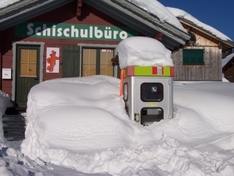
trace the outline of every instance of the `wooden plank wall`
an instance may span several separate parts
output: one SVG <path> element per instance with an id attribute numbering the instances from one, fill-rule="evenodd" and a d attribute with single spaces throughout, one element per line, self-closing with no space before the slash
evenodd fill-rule
<path id="1" fill-rule="evenodd" d="M 183 65 L 183 51 L 181 48 L 180 50 L 173 53 L 172 56 L 173 61 L 175 69 L 175 75 L 174 80 L 181 81 L 221 81 L 222 79 L 222 66 L 221 62 L 222 58 L 222 51 L 217 44 L 201 36 L 196 35 L 196 39 L 197 38 L 196 44 L 197 45 L 193 46 L 186 47 L 186 49 L 204 49 L 204 65 Z"/>

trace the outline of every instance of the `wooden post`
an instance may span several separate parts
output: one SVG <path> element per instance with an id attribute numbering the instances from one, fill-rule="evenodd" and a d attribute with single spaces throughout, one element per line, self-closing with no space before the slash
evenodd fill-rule
<path id="1" fill-rule="evenodd" d="M 1 35 L 2 31 L 0 31 L 0 90 L 2 90 L 2 36 Z"/>
<path id="2" fill-rule="evenodd" d="M 77 9 L 76 14 L 77 18 L 81 16 L 82 0 L 77 0 Z"/>

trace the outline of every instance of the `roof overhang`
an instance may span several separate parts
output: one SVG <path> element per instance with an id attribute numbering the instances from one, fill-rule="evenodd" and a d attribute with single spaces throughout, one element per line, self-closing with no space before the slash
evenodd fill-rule
<path id="1" fill-rule="evenodd" d="M 223 40 L 217 37 L 211 33 L 211 32 L 196 25 L 190 21 L 183 18 L 178 18 L 183 26 L 185 26 L 190 27 L 190 31 L 193 32 L 195 32 L 202 36 L 203 36 L 212 41 L 220 45 L 221 45 L 222 50 L 225 51 L 229 49 L 234 48 L 234 42 L 230 40 Z"/>
<path id="2" fill-rule="evenodd" d="M 173 26 L 166 22 L 162 22 L 158 17 L 154 15 L 149 13 L 128 1 L 112 0 L 83 0 L 83 2 L 117 20 L 144 35 L 153 38 L 157 38 L 157 36 L 161 36 L 160 41 L 169 49 L 173 51 L 184 46 L 186 42 L 190 37 L 186 32 L 179 29 Z M 21 23 L 35 17 L 55 9 L 76 0 L 22 0 L 4 8 L 0 9 L 0 31 L 11 27 Z"/>
<path id="3" fill-rule="evenodd" d="M 170 23 L 160 21 L 159 18 L 154 15 L 149 13 L 128 1 L 112 0 L 83 0 L 83 2 L 98 10 L 119 21 L 146 36 L 154 38 L 159 34 L 163 34 L 162 40 L 160 40 L 167 48 L 173 51 L 184 46 L 187 43 L 185 42 L 191 38 L 186 32 L 179 29 L 169 24 Z"/>
<path id="4" fill-rule="evenodd" d="M 45 13 L 62 6 L 71 2 L 75 0 L 22 0 L 4 8 L 0 9 L 0 30 L 4 30 L 11 27 L 35 17 Z"/>
<path id="5" fill-rule="evenodd" d="M 234 57 L 233 57 L 223 66 L 222 71 L 223 71 L 227 70 L 229 67 L 233 67 L 234 65 Z"/>

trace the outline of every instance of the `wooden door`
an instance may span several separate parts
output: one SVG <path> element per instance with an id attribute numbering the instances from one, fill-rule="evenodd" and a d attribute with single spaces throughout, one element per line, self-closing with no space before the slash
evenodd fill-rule
<path id="1" fill-rule="evenodd" d="M 15 101 L 18 105 L 20 107 L 26 107 L 27 103 L 27 97 L 30 90 L 33 86 L 39 83 L 39 70 L 40 50 L 40 46 L 38 45 L 17 45 L 16 48 L 16 61 L 15 90 Z"/>

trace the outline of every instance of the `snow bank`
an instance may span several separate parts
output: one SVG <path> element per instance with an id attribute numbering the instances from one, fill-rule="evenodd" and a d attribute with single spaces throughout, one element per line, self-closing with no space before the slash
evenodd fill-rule
<path id="1" fill-rule="evenodd" d="M 123 99 L 118 95 L 120 79 L 112 77 L 98 75 L 86 77 L 65 78 L 46 81 L 33 87 L 30 91 L 28 97 L 26 137 L 21 146 L 21 151 L 31 159 L 40 164 L 50 163 L 71 168 L 87 173 L 108 173 L 112 175 L 201 175 L 234 175 L 233 163 L 234 117 L 233 119 L 234 89 L 234 84 L 221 82 L 174 82 L 174 118 L 169 120 L 162 120 L 154 123 L 149 126 L 143 126 L 136 122 L 130 120 L 126 113 Z M 121 41 L 117 48 L 120 64 L 122 68 L 132 65 L 147 65 L 172 66 L 171 53 L 159 41 L 145 37 L 132 37 Z M 227 149 L 230 151 L 221 152 Z"/>
<path id="2" fill-rule="evenodd" d="M 198 175 L 216 174 L 233 174 L 232 163 L 232 157 L 229 157 L 230 153 L 217 154 L 217 150 L 230 150 L 234 149 L 233 141 L 234 139 L 233 131 L 234 122 L 232 112 L 234 101 L 234 94 L 233 96 L 234 85 L 230 83 L 214 82 L 174 82 L 174 111 L 175 117 L 170 120 L 163 120 L 156 122 L 149 126 L 144 127 L 129 119 L 125 112 L 124 105 L 122 97 L 118 97 L 119 79 L 102 75 L 79 78 L 66 78 L 47 81 L 33 87 L 29 94 L 27 116 L 28 121 L 26 133 L 26 137 L 21 146 L 23 153 L 38 163 L 43 163 L 45 162 L 76 169 L 78 171 L 89 173 L 102 173 L 106 172 L 113 175 L 145 175 L 149 174 L 154 175 L 166 175 L 174 173 L 182 175 Z"/>
<path id="3" fill-rule="evenodd" d="M 47 81 L 35 86 L 31 89 L 28 97 L 27 120 L 26 139 L 23 141 L 22 148 L 23 153 L 34 159 L 39 157 L 45 161 L 49 161 L 53 163 L 57 163 L 61 162 L 67 153 L 67 150 L 75 152 L 87 152 L 103 150 L 107 148 L 114 148 L 130 146 L 134 143 L 133 134 L 139 129 L 128 117 L 125 111 L 122 99 L 118 94 L 119 84 L 119 79 L 101 75 L 97 76 L 78 78 L 70 78 L 58 79 Z M 57 157 L 59 152 L 61 157 Z M 128 124 L 124 121 L 129 121 Z"/>
<path id="4" fill-rule="evenodd" d="M 234 114 L 230 113 L 234 103 L 234 94 L 232 93 L 234 89 L 234 85 L 230 83 L 226 82 L 174 82 L 174 105 L 176 109 L 176 117 L 168 122 L 161 122 L 160 125 L 152 125 L 153 129 L 161 130 L 168 135 L 185 145 L 190 145 L 192 146 L 201 144 L 216 140 L 224 136 L 233 134 L 234 130 L 234 120 L 233 115 Z M 223 99 L 226 105 L 222 106 L 221 103 Z M 224 89 L 226 91 L 219 91 Z"/>
<path id="5" fill-rule="evenodd" d="M 13 104 L 12 104 L 8 95 L 9 94 L 3 93 L 5 92 L 0 91 L 0 117 L 2 117 L 5 113 L 6 109 L 13 106 Z M 4 141 L 3 126 L 2 121 L 0 121 L 0 141 L 2 142 Z"/>

